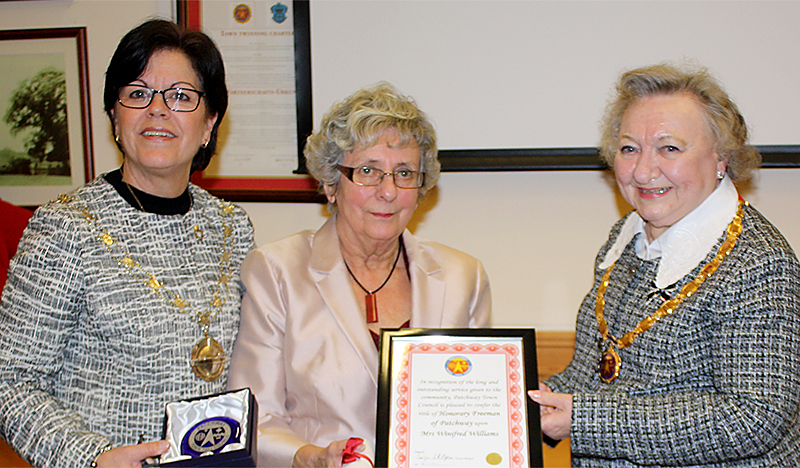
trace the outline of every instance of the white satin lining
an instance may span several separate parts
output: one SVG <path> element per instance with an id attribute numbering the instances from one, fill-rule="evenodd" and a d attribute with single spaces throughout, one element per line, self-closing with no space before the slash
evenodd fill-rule
<path id="1" fill-rule="evenodd" d="M 249 389 L 235 391 L 200 400 L 171 402 L 167 406 L 166 440 L 170 443 L 169 449 L 161 458 L 161 463 L 165 463 L 193 458 L 188 455 L 180 455 L 181 442 L 186 434 L 193 426 L 206 419 L 214 417 L 227 417 L 240 422 L 240 442 L 228 444 L 219 453 L 223 453 L 246 448 L 249 411 Z M 210 452 L 202 456 L 206 456 L 214 454 Z"/>

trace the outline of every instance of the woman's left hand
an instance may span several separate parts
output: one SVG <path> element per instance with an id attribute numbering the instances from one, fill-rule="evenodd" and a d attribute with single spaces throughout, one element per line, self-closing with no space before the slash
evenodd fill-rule
<path id="1" fill-rule="evenodd" d="M 528 392 L 529 397 L 541 406 L 541 412 L 540 410 L 542 432 L 547 436 L 555 440 L 561 440 L 570 436 L 570 431 L 572 412 L 573 396 L 570 394 L 553 393 L 545 384 L 540 383 L 539 390 L 533 390 Z"/>

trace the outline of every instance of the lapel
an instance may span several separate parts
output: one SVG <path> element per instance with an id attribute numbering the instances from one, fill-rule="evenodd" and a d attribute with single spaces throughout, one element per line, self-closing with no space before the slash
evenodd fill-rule
<path id="1" fill-rule="evenodd" d="M 424 250 L 416 238 L 407 229 L 402 236 L 408 258 L 412 289 L 412 310 L 410 327 L 415 328 L 441 328 L 443 319 L 445 294 L 446 290 L 443 272 L 441 266 L 428 250 Z"/>
<path id="2" fill-rule="evenodd" d="M 311 269 L 319 292 L 342 332 L 349 342 L 373 381 L 377 386 L 379 357 L 361 312 L 361 307 L 350 283 L 350 278 L 343 261 L 335 226 L 337 216 L 333 214 L 317 232 L 313 238 L 311 250 Z M 428 251 L 424 250 L 415 237 L 407 229 L 402 236 L 408 259 L 412 290 L 412 300 L 411 327 L 440 328 L 442 324 L 445 294 L 445 286 L 441 266 Z"/>
<path id="3" fill-rule="evenodd" d="M 343 334 L 349 342 L 373 381 L 377 386 L 378 362 L 378 355 L 350 282 L 349 276 L 342 258 L 338 237 L 335 226 L 336 220 L 336 215 L 332 215 L 314 236 L 311 249 L 311 271 L 317 285 L 318 290 L 329 311 L 333 316 Z"/>

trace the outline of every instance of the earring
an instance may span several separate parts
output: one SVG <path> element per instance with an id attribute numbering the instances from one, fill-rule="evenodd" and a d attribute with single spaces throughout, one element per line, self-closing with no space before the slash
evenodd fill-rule
<path id="1" fill-rule="evenodd" d="M 206 149 L 209 143 L 208 139 L 207 141 L 203 142 L 204 143 L 200 146 L 205 149 L 205 147 Z"/>
<path id="2" fill-rule="evenodd" d="M 119 135 L 115 135 L 115 141 L 118 145 L 120 141 L 120 139 Z"/>
<path id="3" fill-rule="evenodd" d="M 717 173 L 717 177 L 720 181 L 721 180 L 725 177 L 726 172 L 724 171 L 718 171 Z"/>

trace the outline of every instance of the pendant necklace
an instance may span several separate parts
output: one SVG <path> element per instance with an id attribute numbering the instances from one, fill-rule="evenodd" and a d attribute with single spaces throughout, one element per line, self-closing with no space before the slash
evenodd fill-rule
<path id="1" fill-rule="evenodd" d="M 133 198 L 141 212 L 149 212 L 143 206 L 141 202 L 135 192 L 128 183 L 123 180 L 122 179 L 122 183 L 126 186 L 128 191 Z M 194 225 L 193 228 L 195 237 L 200 241 L 204 240 L 203 239 L 203 232 L 199 225 Z M 193 203 L 193 199 L 190 199 L 190 210 Z"/>
<path id="2" fill-rule="evenodd" d="M 233 230 L 230 220 L 234 211 L 234 206 L 225 202 L 220 202 L 222 234 L 219 271 L 215 290 L 207 304 L 208 309 L 200 311 L 194 309 L 187 300 L 169 290 L 156 276 L 146 270 L 138 261 L 134 260 L 126 248 L 122 245 L 106 230 L 101 226 L 97 218 L 86 206 L 71 195 L 62 195 L 56 201 L 63 204 L 72 203 L 83 216 L 112 256 L 130 275 L 147 286 L 166 303 L 177 308 L 179 312 L 193 316 L 203 336 L 193 347 L 190 354 L 189 364 L 194 374 L 199 378 L 207 382 L 216 381 L 223 373 L 225 361 L 225 352 L 219 342 L 209 335 L 210 325 L 221 310 L 229 291 L 228 285 L 231 275 L 232 236 Z M 144 211 L 141 204 L 128 185 L 129 190 L 140 207 Z"/>
<path id="3" fill-rule="evenodd" d="M 376 289 L 372 291 L 367 290 L 359 281 L 355 276 L 349 267 L 343 256 L 343 261 L 347 270 L 351 277 L 362 290 L 366 293 L 365 302 L 367 321 L 368 324 L 377 323 L 379 319 L 378 313 L 376 293 L 382 289 L 388 282 L 392 276 L 404 247 L 401 239 L 399 242 L 398 252 L 389 274 L 382 284 Z"/>
<path id="4" fill-rule="evenodd" d="M 609 332 L 607 323 L 604 317 L 605 300 L 604 295 L 608 287 L 610 275 L 614 265 L 613 263 L 605 273 L 598 288 L 595 309 L 599 331 L 602 337 L 602 342 L 609 341 L 608 349 L 603 353 L 598 363 L 598 371 L 601 382 L 608 383 L 614 381 L 619 375 L 622 364 L 621 357 L 617 351 L 630 346 L 638 335 L 646 331 L 656 322 L 665 316 L 672 314 L 684 300 L 696 292 L 700 285 L 714 273 L 727 255 L 731 252 L 742 229 L 743 207 L 749 203 L 740 200 L 736 215 L 726 229 L 727 236 L 714 259 L 705 265 L 697 277 L 685 285 L 676 297 L 666 301 L 651 315 L 642 320 L 634 329 L 618 339 Z"/>

